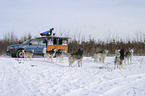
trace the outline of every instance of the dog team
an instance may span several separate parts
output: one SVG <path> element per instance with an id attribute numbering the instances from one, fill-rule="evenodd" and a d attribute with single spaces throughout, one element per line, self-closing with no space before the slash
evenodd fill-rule
<path id="1" fill-rule="evenodd" d="M 83 56 L 83 48 L 79 48 L 77 52 L 75 53 L 70 54 L 65 51 L 65 49 L 59 49 L 57 52 L 56 48 L 53 49 L 49 51 L 47 51 L 47 48 L 45 48 L 43 49 L 44 57 L 44 61 L 47 56 L 48 60 L 51 58 L 51 61 L 53 61 L 53 57 L 56 57 L 56 61 L 57 63 L 59 59 L 59 62 L 63 62 L 64 55 L 65 56 L 69 58 L 69 67 L 73 67 L 72 66 L 75 61 L 78 61 L 78 67 L 81 67 L 82 66 Z M 117 68 L 123 68 L 123 63 L 125 63 L 126 65 L 127 60 L 129 65 L 131 63 L 132 64 L 133 53 L 133 49 L 130 48 L 125 54 L 124 49 L 119 49 L 115 51 L 115 58 L 114 62 L 115 66 L 114 69 Z M 94 58 L 94 62 L 97 63 L 100 61 L 100 62 L 104 63 L 105 61 L 105 59 L 108 53 L 108 49 L 107 51 L 106 49 L 95 53 L 93 57 Z M 30 52 L 26 52 L 26 50 L 21 51 L 24 53 L 24 59 L 25 57 L 27 61 L 27 57 L 30 56 L 30 61 L 32 57 L 34 52 L 34 50 L 33 48 Z"/>

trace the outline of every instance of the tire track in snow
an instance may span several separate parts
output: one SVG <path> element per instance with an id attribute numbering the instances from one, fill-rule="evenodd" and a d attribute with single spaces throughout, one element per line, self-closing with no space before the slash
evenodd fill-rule
<path id="1" fill-rule="evenodd" d="M 2 59 L 2 62 L 0 62 L 2 67 L 1 70 L 2 68 L 2 75 L 0 81 L 1 79 L 1 89 L 3 94 L 0 95 L 3 96 L 15 96 L 13 95 L 18 96 L 22 95 L 29 96 L 33 96 L 32 92 L 30 90 L 25 81 L 26 78 L 23 78 L 23 74 L 20 73 L 17 68 L 14 67 L 15 62 L 17 65 L 18 63 L 13 60 L 15 59 L 9 59 L 11 60 L 7 59 Z M 21 85 L 21 89 L 20 87 Z"/>
<path id="2" fill-rule="evenodd" d="M 5 68 L 3 63 L 1 63 L 0 64 L 0 72 L 1 70 L 0 75 L 0 85 L 1 83 L 0 88 L 0 93 L 4 93 L 3 92 L 5 86 L 2 85 L 5 83 L 3 78 L 5 78 Z M 3 60 L 1 61 L 3 62 Z"/>
<path id="3" fill-rule="evenodd" d="M 107 90 L 101 94 L 97 96 L 112 96 L 113 95 L 118 96 L 122 94 L 125 94 L 123 93 L 127 91 L 125 90 L 129 90 L 135 86 L 135 85 L 140 84 L 137 82 L 144 82 L 145 80 L 145 74 L 141 74 L 137 75 L 134 75 L 128 76 L 127 80 L 125 80 L 127 79 L 123 80 L 123 83 L 121 79 L 120 78 L 118 82 L 117 80 L 117 86 L 113 87 L 114 88 L 109 88 L 109 90 Z"/>
<path id="4" fill-rule="evenodd" d="M 83 94 L 88 94 L 92 92 L 98 93 L 98 95 L 96 96 L 112 96 L 113 93 L 113 95 L 116 94 L 115 96 L 118 96 L 120 93 L 120 95 L 125 93 L 122 93 L 127 91 L 125 90 L 128 90 L 137 84 L 139 83 L 137 82 L 144 82 L 145 80 L 145 74 L 140 74 L 138 75 L 132 75 L 122 78 L 116 78 L 111 80 L 103 81 L 99 81 L 101 82 L 95 81 L 93 82 L 88 85 L 85 86 L 81 88 L 75 89 L 77 90 L 72 90 L 63 96 L 72 96 L 76 94 L 78 95 L 78 94 L 80 95 L 79 93 L 83 93 L 81 95 Z M 106 90 L 105 88 L 106 86 Z M 102 89 L 104 90 L 101 90 Z"/>

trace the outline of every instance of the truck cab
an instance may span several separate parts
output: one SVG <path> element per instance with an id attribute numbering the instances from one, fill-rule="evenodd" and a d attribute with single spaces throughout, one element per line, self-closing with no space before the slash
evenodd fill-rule
<path id="1" fill-rule="evenodd" d="M 34 50 L 34 54 L 43 55 L 43 49 L 46 48 L 46 43 L 45 39 L 30 39 L 21 44 L 15 45 L 11 45 L 7 47 L 7 53 L 11 55 L 12 57 L 16 57 L 16 56 L 21 58 L 25 56 L 24 55 L 22 51 L 22 50 L 26 50 L 26 52 L 30 52 L 33 48 Z"/>

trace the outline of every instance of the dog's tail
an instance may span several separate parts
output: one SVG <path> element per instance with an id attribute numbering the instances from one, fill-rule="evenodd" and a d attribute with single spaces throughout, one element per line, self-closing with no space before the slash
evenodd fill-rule
<path id="1" fill-rule="evenodd" d="M 67 57 L 71 57 L 71 54 L 70 54 L 66 52 L 64 52 L 64 55 Z"/>

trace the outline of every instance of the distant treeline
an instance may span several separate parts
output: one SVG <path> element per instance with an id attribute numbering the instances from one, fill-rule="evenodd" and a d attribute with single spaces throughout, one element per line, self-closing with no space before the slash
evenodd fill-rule
<path id="1" fill-rule="evenodd" d="M 126 53 L 127 50 L 128 51 L 129 48 L 133 48 L 134 52 L 134 55 L 145 55 L 145 43 L 143 42 L 131 41 L 125 42 L 127 43 L 120 41 L 122 40 L 118 41 L 112 40 L 112 41 L 105 43 L 107 42 L 100 41 L 96 42 L 95 40 L 83 41 L 80 43 L 78 41 L 74 40 L 70 42 L 69 45 L 69 52 L 71 53 L 76 52 L 79 47 L 82 47 L 84 50 L 84 55 L 89 56 L 93 56 L 95 52 L 96 52 L 106 49 L 110 52 L 109 53 L 108 55 L 113 55 L 115 54 L 115 50 L 120 49 L 124 49 Z"/>
<path id="2" fill-rule="evenodd" d="M 133 41 L 124 42 L 121 40 L 117 41 L 113 40 L 108 42 L 100 41 L 96 41 L 92 39 L 91 39 L 87 41 L 78 41 L 74 39 L 69 42 L 69 53 L 73 53 L 77 51 L 79 47 L 82 47 L 84 50 L 84 55 L 87 56 L 93 56 L 94 53 L 98 51 L 100 51 L 106 49 L 110 52 L 109 53 L 108 55 L 114 55 L 116 49 L 125 49 L 125 51 L 128 51 L 129 48 L 133 48 L 134 50 L 134 55 L 145 55 L 145 42 Z M 5 35 L 3 39 L 0 40 L 0 47 L 1 45 L 0 51 L 0 55 L 5 54 L 6 54 L 7 46 L 14 44 L 20 44 L 27 40 L 28 38 L 29 40 L 32 36 L 30 34 L 26 34 L 23 36 L 19 38 L 16 37 L 14 33 L 10 33 L 6 35 Z"/>

